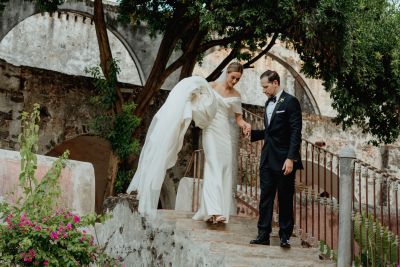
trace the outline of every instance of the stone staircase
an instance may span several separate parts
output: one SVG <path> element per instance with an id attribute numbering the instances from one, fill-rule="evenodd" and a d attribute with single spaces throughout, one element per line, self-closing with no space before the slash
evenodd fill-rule
<path id="1" fill-rule="evenodd" d="M 140 217 L 138 213 L 130 210 L 127 203 L 122 202 L 116 205 L 113 212 L 114 217 L 102 225 L 96 225 L 99 243 L 106 245 L 106 251 L 115 257 L 119 257 L 126 266 L 228 266 L 236 267 L 267 266 L 305 267 L 310 266 L 335 266 L 334 262 L 319 260 L 319 251 L 315 248 L 302 248 L 300 239 L 295 237 L 291 239 L 292 249 L 279 248 L 279 240 L 276 228 L 271 235 L 271 246 L 250 245 L 249 241 L 255 237 L 257 232 L 256 219 L 247 217 L 232 216 L 228 224 L 212 225 L 205 222 L 191 220 L 193 213 L 168 210 L 159 210 L 156 217 Z"/>

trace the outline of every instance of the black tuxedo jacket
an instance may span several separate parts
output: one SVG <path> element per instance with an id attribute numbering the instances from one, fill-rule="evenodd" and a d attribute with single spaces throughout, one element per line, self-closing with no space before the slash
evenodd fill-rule
<path id="1" fill-rule="evenodd" d="M 302 127 L 302 115 L 299 101 L 293 96 L 283 91 L 279 99 L 278 99 L 269 124 L 268 123 L 266 112 L 264 115 L 265 130 L 251 130 L 251 141 L 265 140 L 262 150 L 260 162 L 260 168 L 268 168 L 272 170 L 281 170 L 286 159 L 290 159 L 294 160 L 294 170 L 303 168 L 300 156 L 301 135 Z"/>

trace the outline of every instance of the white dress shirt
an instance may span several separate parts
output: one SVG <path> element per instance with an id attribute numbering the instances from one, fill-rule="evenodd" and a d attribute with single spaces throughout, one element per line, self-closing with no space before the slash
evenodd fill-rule
<path id="1" fill-rule="evenodd" d="M 272 114 L 274 110 L 276 105 L 278 102 L 281 95 L 283 91 L 283 89 L 282 89 L 275 95 L 276 97 L 276 101 L 274 102 L 270 101 L 267 106 L 266 108 L 266 112 L 268 121 L 268 125 L 269 125 L 271 120 Z"/>

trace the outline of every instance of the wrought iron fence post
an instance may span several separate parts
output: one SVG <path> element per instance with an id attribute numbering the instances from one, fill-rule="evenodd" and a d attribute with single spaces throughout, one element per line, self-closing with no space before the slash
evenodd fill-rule
<path id="1" fill-rule="evenodd" d="M 338 256 L 337 267 L 347 267 L 351 266 L 352 256 L 352 242 L 353 238 L 352 223 L 352 201 L 353 189 L 352 180 L 353 166 L 354 168 L 353 162 L 355 158 L 355 152 L 353 148 L 349 147 L 344 147 L 339 153 L 340 162 L 339 195 L 339 225 Z"/>

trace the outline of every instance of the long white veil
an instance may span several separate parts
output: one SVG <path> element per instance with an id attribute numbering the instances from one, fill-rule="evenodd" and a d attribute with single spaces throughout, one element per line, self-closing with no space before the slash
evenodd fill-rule
<path id="1" fill-rule="evenodd" d="M 167 169 L 175 165 L 178 152 L 182 149 L 184 135 L 193 117 L 197 127 L 203 128 L 207 126 L 215 116 L 217 107 L 215 97 L 213 90 L 204 78 L 195 76 L 181 80 L 171 91 L 166 101 L 153 118 L 147 133 L 144 145 L 141 152 L 137 170 L 127 190 L 127 194 L 137 189 L 139 201 L 139 205 L 138 209 L 141 214 L 154 215 L 157 208 L 160 193 Z"/>

